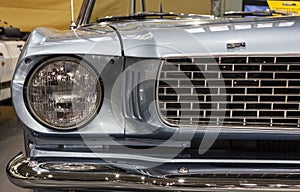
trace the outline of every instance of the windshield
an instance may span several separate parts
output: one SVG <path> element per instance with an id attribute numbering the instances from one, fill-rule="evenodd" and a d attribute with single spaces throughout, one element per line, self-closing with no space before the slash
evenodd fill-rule
<path id="1" fill-rule="evenodd" d="M 152 12 L 150 11 L 159 12 L 160 10 L 161 4 L 163 12 L 185 13 L 186 14 L 210 14 L 211 10 L 210 5 L 211 0 L 145 0 L 145 11 Z M 93 11 L 92 11 L 89 23 L 95 23 L 99 19 L 104 18 L 108 16 L 129 16 L 132 12 L 132 0 L 96 0 Z M 137 4 L 137 12 L 141 12 L 141 0 L 136 0 Z"/>

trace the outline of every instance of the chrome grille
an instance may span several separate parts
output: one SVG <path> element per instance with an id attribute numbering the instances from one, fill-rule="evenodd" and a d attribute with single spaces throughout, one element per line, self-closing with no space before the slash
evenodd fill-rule
<path id="1" fill-rule="evenodd" d="M 217 125 L 244 127 L 269 127 L 300 128 L 300 57 L 219 57 L 217 58 L 199 58 L 177 59 L 168 59 L 164 61 L 159 75 L 158 88 L 158 104 L 162 118 L 167 124 L 174 126 L 185 126 L 206 125 L 219 126 Z"/>

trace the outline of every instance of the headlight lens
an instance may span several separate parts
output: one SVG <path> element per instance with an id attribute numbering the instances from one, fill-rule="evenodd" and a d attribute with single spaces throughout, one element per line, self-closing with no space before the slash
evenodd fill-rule
<path id="1" fill-rule="evenodd" d="M 37 69 L 35 69 L 28 81 L 27 92 L 27 101 L 30 110 L 39 121 L 51 128 L 63 130 L 68 130 L 81 127 L 93 118 L 99 109 L 102 98 L 101 84 L 98 76 L 94 70 L 84 61 L 70 57 L 58 57 L 46 61 L 40 65 Z"/>

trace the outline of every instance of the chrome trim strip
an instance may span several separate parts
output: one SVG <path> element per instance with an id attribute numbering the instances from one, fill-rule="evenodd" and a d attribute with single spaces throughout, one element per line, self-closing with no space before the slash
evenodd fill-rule
<path id="1" fill-rule="evenodd" d="M 77 27 L 78 28 L 83 25 L 87 24 L 88 22 L 88 20 L 90 16 L 91 10 L 93 7 L 95 0 L 84 0 L 81 7 L 76 23 Z"/>
<path id="2" fill-rule="evenodd" d="M 232 159 L 167 159 L 155 157 L 146 156 L 131 154 L 122 154 L 100 153 L 91 153 L 69 152 L 62 152 L 44 151 L 32 149 L 31 156 L 36 158 L 36 157 L 71 158 L 83 158 L 81 157 L 90 158 L 95 158 L 119 160 L 133 160 L 145 162 L 166 163 L 211 163 L 234 164 L 275 164 L 296 165 L 300 165 L 300 160 L 260 160 L 254 159 L 256 160 Z"/>
<path id="3" fill-rule="evenodd" d="M 221 52 L 217 53 L 210 53 L 209 55 L 206 53 L 200 54 L 202 53 L 192 54 L 168 54 L 163 56 L 163 59 L 171 59 L 182 58 L 186 58 L 211 57 L 238 57 L 242 56 L 245 57 L 253 57 L 251 56 L 258 57 L 300 57 L 300 56 L 299 52 L 278 53 L 270 52 L 261 53 L 253 52 L 236 52 L 232 53 L 224 52 Z"/>
<path id="4" fill-rule="evenodd" d="M 20 154 L 9 163 L 6 170 L 10 181 L 18 186 L 25 188 L 53 188 L 58 189 L 63 188 L 74 189 L 78 188 L 85 189 L 91 188 L 95 189 L 110 190 L 116 191 L 121 190 L 174 191 L 299 191 L 300 187 L 299 184 L 300 172 L 296 172 L 292 169 L 286 169 L 284 173 L 288 175 L 279 175 L 283 172 L 277 172 L 279 174 L 258 172 L 259 175 L 256 175 L 256 169 L 250 169 L 250 178 L 246 178 L 243 175 L 235 177 L 228 170 L 228 175 L 221 177 L 214 177 L 210 175 L 215 173 L 210 173 L 206 176 L 194 175 L 173 175 L 161 177 L 155 177 L 120 168 L 116 168 L 111 165 L 103 163 L 85 163 L 47 162 L 41 162 L 33 161 Z M 72 169 L 75 165 L 83 169 Z M 252 174 L 256 176 L 251 177 Z"/>

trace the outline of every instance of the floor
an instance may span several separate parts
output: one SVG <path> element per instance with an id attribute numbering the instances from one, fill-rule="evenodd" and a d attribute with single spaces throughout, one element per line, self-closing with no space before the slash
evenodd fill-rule
<path id="1" fill-rule="evenodd" d="M 7 163 L 23 149 L 23 140 L 22 131 L 23 130 L 18 127 L 18 122 L 14 111 L 12 106 L 8 104 L 3 104 L 5 105 L 0 105 L 0 192 L 28 192 L 31 190 L 26 190 L 15 187 L 14 185 L 9 182 L 6 176 L 6 171 L 5 171 Z"/>

